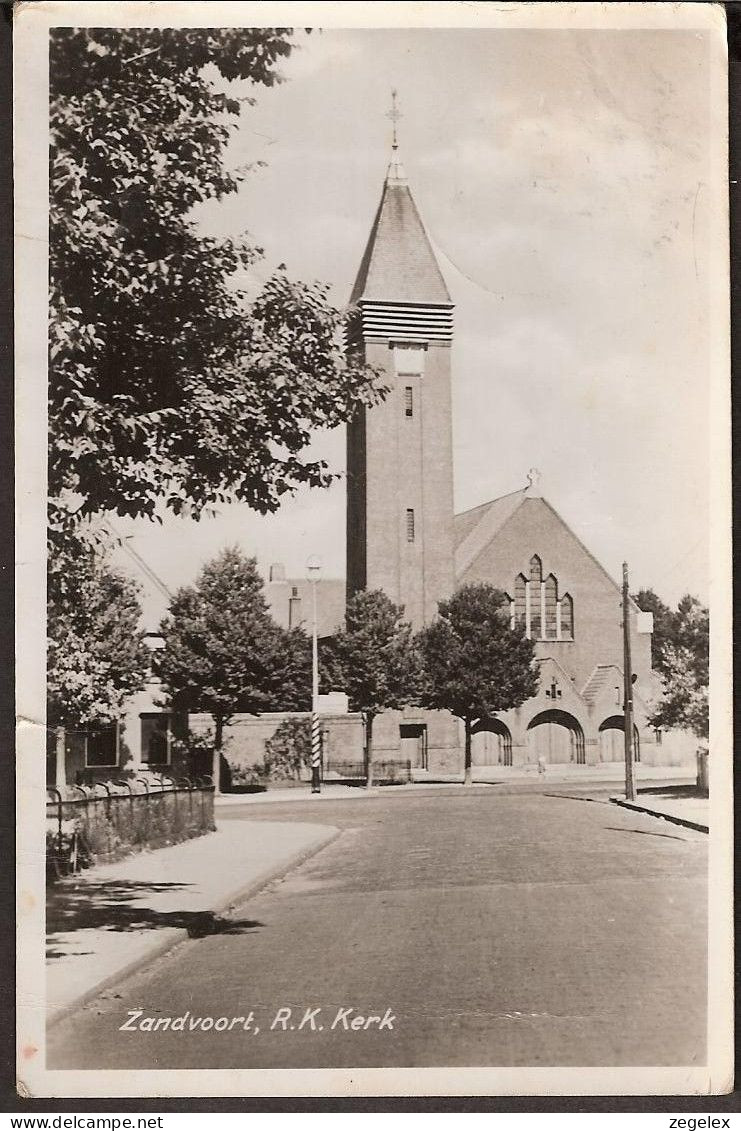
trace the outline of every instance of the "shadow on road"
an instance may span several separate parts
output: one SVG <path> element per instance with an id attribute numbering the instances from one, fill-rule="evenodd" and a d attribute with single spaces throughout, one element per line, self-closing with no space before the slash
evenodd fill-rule
<path id="1" fill-rule="evenodd" d="M 642 830 L 630 828 L 621 828 L 613 826 L 605 826 L 607 830 L 631 834 L 640 835 L 652 836 L 670 839 L 683 840 L 686 838 L 677 835 L 666 833 L 662 833 L 646 830 Z"/>
<path id="2" fill-rule="evenodd" d="M 141 904 L 146 897 L 185 889 L 191 885 L 176 883 L 125 882 L 117 881 L 86 882 L 78 886 L 62 885 L 51 891 L 47 911 L 47 960 L 62 959 L 71 951 L 67 939 L 61 937 L 80 930 L 93 929 L 122 932 L 156 928 L 177 928 L 186 930 L 190 938 L 199 938 L 215 934 L 243 934 L 264 926 L 260 921 L 246 919 L 237 920 L 217 915 L 213 911 L 161 910 Z"/>

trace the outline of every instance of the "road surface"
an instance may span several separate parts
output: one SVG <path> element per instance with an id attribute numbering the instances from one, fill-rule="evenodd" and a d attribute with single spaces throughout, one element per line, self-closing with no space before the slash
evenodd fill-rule
<path id="1" fill-rule="evenodd" d="M 461 789 L 404 794 L 402 788 L 354 801 L 248 806 L 221 811 L 220 820 L 297 820 L 339 825 L 343 835 L 312 859 L 231 913 L 234 925 L 225 933 L 187 941 L 55 1026 L 48 1037 L 48 1068 L 199 1068 L 248 1067 L 701 1065 L 705 1062 L 707 836 L 598 801 L 482 787 L 465 796 Z M 184 1016 L 183 1029 L 169 1027 Z"/>

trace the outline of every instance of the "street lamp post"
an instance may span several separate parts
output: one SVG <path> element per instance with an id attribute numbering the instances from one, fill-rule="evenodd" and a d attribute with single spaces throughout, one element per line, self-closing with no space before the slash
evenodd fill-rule
<path id="1" fill-rule="evenodd" d="M 624 679 L 624 744 L 625 766 L 625 793 L 627 801 L 635 801 L 634 759 L 633 726 L 633 681 L 629 613 L 629 580 L 627 563 L 623 563 L 622 607 L 623 623 Z"/>
<path id="2" fill-rule="evenodd" d="M 321 560 L 316 556 L 311 556 L 307 562 L 307 573 L 312 585 L 312 703 L 311 730 L 311 793 L 321 793 L 321 776 L 320 772 L 321 758 L 321 737 L 318 710 L 319 680 L 318 659 L 317 616 L 317 582 L 321 573 Z"/>

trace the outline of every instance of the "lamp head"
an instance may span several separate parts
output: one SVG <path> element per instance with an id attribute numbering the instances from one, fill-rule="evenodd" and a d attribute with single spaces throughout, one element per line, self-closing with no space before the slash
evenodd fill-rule
<path id="1" fill-rule="evenodd" d="M 316 555 L 311 555 L 306 562 L 306 568 L 308 576 L 311 581 L 317 581 L 320 576 L 322 568 L 322 563 L 320 558 Z"/>

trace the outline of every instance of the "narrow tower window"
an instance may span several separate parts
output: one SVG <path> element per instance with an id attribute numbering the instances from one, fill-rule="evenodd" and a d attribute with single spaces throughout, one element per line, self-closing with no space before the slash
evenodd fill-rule
<path id="1" fill-rule="evenodd" d="M 405 386 L 404 397 L 405 416 L 409 418 L 413 417 L 413 386 Z"/>
<path id="2" fill-rule="evenodd" d="M 413 509 L 406 509 L 406 533 L 408 542 L 414 542 L 415 538 L 415 517 Z"/>

